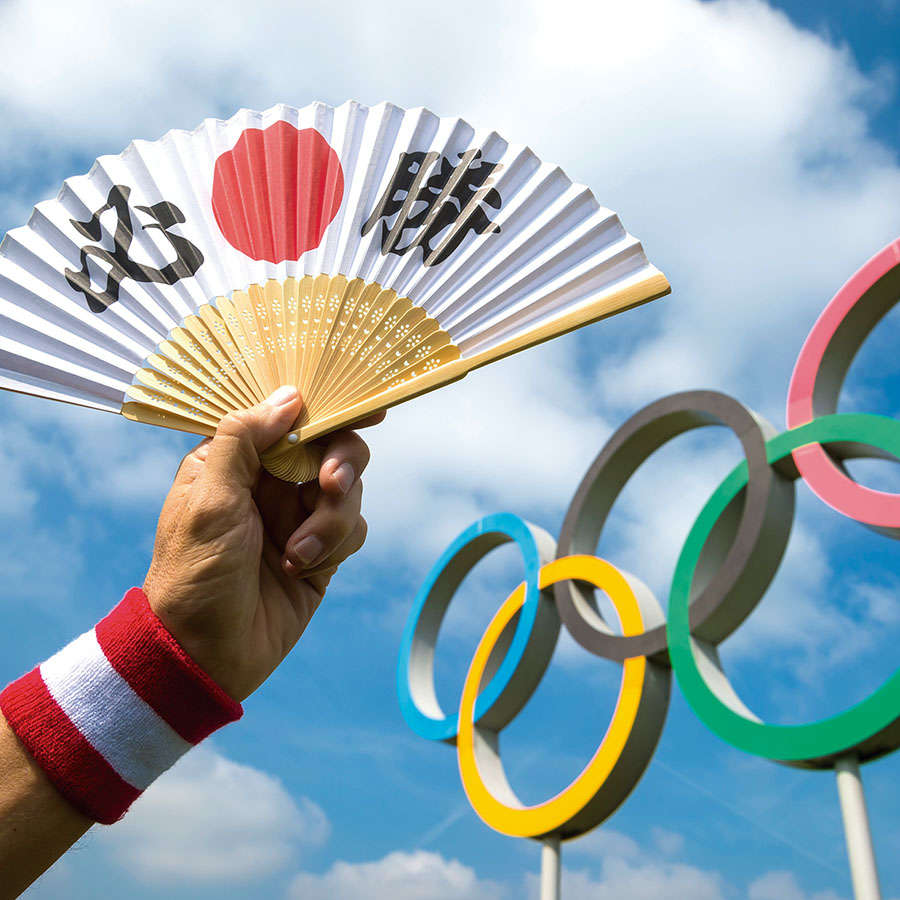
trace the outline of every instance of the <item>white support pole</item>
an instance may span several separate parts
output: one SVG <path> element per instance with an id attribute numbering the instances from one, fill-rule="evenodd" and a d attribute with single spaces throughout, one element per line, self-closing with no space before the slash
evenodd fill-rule
<path id="1" fill-rule="evenodd" d="M 835 770 L 855 900 L 881 900 L 881 896 L 865 799 L 857 758 L 853 755 L 836 760 Z"/>
<path id="2" fill-rule="evenodd" d="M 560 900 L 560 882 L 561 876 L 560 853 L 560 841 L 558 837 L 549 837 L 542 842 L 541 868 L 541 885 L 540 900 Z"/>

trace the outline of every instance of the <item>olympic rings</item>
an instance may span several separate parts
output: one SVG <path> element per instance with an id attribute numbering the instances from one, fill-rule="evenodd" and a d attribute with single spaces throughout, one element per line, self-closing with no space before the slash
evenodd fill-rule
<path id="1" fill-rule="evenodd" d="M 747 467 L 743 462 L 726 477 L 699 515 L 685 543 L 674 573 L 670 598 L 668 632 L 671 660 L 680 688 L 696 714 L 711 729 L 734 746 L 756 755 L 805 768 L 831 768 L 837 758 L 854 752 L 862 762 L 883 755 L 900 745 L 900 667 L 881 687 L 853 708 L 814 724 L 794 726 L 763 724 L 739 699 L 723 671 L 714 645 L 692 638 L 687 613 L 697 563 L 706 555 L 705 566 L 714 566 L 721 555 L 715 533 L 724 521 L 723 514 L 738 501 L 747 481 Z M 823 416 L 797 429 L 780 434 L 767 443 L 769 463 L 774 466 L 790 459 L 796 448 L 831 442 L 863 442 L 900 457 L 900 427 L 895 420 L 874 415 L 844 415 Z M 748 591 L 761 599 L 772 575 L 762 581 L 758 572 L 748 569 L 738 574 L 738 580 L 746 580 Z M 794 470 L 790 477 L 799 477 L 801 472 Z"/>
<path id="2" fill-rule="evenodd" d="M 462 782 L 472 807 L 488 825 L 503 833 L 516 836 L 539 837 L 554 834 L 568 838 L 582 833 L 617 809 L 638 782 L 654 752 L 666 716 L 670 690 L 670 669 L 638 655 L 624 662 L 621 686 L 612 722 L 592 759 L 570 786 L 548 802 L 524 808 L 508 784 L 500 757 L 497 729 L 475 726 L 473 713 L 479 688 L 488 659 L 501 635 L 525 601 L 524 585 L 520 585 L 507 599 L 489 625 L 476 651 L 463 686 L 457 747 Z M 650 605 L 635 596 L 629 583 L 611 564 L 592 556 L 568 556 L 541 567 L 540 585 L 542 589 L 566 579 L 582 579 L 604 590 L 612 600 L 626 636 L 643 632 L 643 613 L 660 613 L 654 599 Z"/>
<path id="3" fill-rule="evenodd" d="M 416 597 L 402 640 L 398 678 L 401 708 L 409 725 L 422 736 L 456 744 L 461 778 L 472 807 L 485 822 L 506 835 L 574 838 L 600 823 L 624 801 L 649 764 L 667 715 L 672 669 L 689 704 L 709 728 L 734 746 L 777 762 L 804 768 L 830 768 L 846 754 L 868 761 L 900 748 L 900 668 L 860 704 L 822 721 L 793 727 L 760 722 L 738 697 L 719 663 L 717 646 L 742 623 L 764 595 L 780 563 L 793 524 L 794 482 L 802 477 L 819 497 L 843 514 L 900 539 L 900 495 L 871 491 L 853 481 L 840 466 L 842 460 L 858 456 L 900 459 L 900 422 L 882 416 L 833 414 L 840 386 L 855 352 L 881 317 L 900 299 L 900 239 L 871 259 L 837 294 L 815 324 L 796 362 L 788 397 L 788 431 L 776 436 L 771 426 L 732 398 L 709 390 L 676 394 L 646 406 L 619 428 L 589 467 L 566 514 L 555 561 L 552 537 L 510 514 L 486 517 L 463 532 L 442 555 Z M 640 465 L 674 436 L 705 425 L 724 425 L 737 435 L 746 456 L 714 492 L 698 516 L 681 551 L 672 582 L 668 621 L 649 589 L 635 577 L 592 555 L 615 499 Z M 562 621 L 577 642 L 594 654 L 623 664 L 618 702 L 605 737 L 582 772 L 555 798 L 528 808 L 518 801 L 506 778 L 499 752 L 499 734 L 532 695 L 549 663 Z M 521 547 L 527 576 L 499 608 L 478 645 L 464 682 L 457 721 L 443 714 L 436 700 L 433 678 L 434 645 L 446 608 L 468 571 L 492 548 L 512 539 Z M 611 633 L 596 609 L 594 587 L 607 593 L 621 621 L 622 635 Z"/>
<path id="4" fill-rule="evenodd" d="M 416 597 L 402 637 L 398 673 L 398 692 L 402 714 L 411 728 L 427 739 L 455 742 L 457 732 L 457 716 L 444 715 L 436 697 L 433 672 L 434 649 L 442 621 L 451 600 L 466 575 L 490 550 L 512 540 L 520 547 L 525 565 L 524 599 L 517 625 L 505 634 L 487 668 L 490 677 L 475 706 L 475 720 L 500 729 L 515 716 L 534 691 L 549 663 L 559 630 L 559 620 L 551 604 L 542 601 L 538 584 L 540 567 L 554 557 L 555 543 L 546 532 L 511 514 L 497 514 L 483 518 L 462 532 L 450 545 L 431 570 Z"/>
<path id="5" fill-rule="evenodd" d="M 786 424 L 790 430 L 811 421 L 814 417 L 836 413 L 840 389 L 851 362 L 865 339 L 878 322 L 900 299 L 900 239 L 883 249 L 858 270 L 843 286 L 822 312 L 803 345 L 792 375 L 787 398 Z M 900 495 L 871 490 L 855 482 L 819 444 L 811 444 L 794 451 L 794 460 L 804 480 L 821 500 L 845 515 L 881 530 L 889 530 L 895 537 L 900 531 Z"/>
<path id="6" fill-rule="evenodd" d="M 564 520 L 557 552 L 560 556 L 593 552 L 615 499 L 637 468 L 664 443 L 689 430 L 710 425 L 722 425 L 732 430 L 741 442 L 752 475 L 736 536 L 724 561 L 692 602 L 691 626 L 707 639 L 718 643 L 734 630 L 742 619 L 735 602 L 724 603 L 732 592 L 736 575 L 750 565 L 765 564 L 765 553 L 753 555 L 763 536 L 769 535 L 793 514 L 793 486 L 776 476 L 766 461 L 765 438 L 775 433 L 774 428 L 730 397 L 710 390 L 674 394 L 644 407 L 616 431 L 595 459 L 578 488 Z M 560 616 L 573 638 L 593 654 L 619 661 L 635 655 L 657 656 L 666 653 L 666 628 L 661 616 L 649 631 L 631 636 L 617 636 L 607 628 L 594 604 L 592 590 L 584 585 L 558 583 L 554 591 Z"/>

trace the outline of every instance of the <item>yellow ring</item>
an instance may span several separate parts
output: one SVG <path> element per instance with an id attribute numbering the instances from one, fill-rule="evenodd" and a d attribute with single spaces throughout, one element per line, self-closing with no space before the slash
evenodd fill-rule
<path id="1" fill-rule="evenodd" d="M 512 836 L 536 837 L 565 832 L 567 826 L 594 798 L 621 757 L 636 720 L 644 689 L 647 664 L 645 656 L 625 659 L 618 700 L 608 730 L 591 760 L 573 782 L 555 797 L 535 806 L 525 806 L 518 801 L 505 779 L 501 765 L 490 767 L 503 799 L 498 799 L 484 783 L 476 757 L 493 749 L 499 762 L 496 733 L 474 725 L 473 716 L 475 702 L 489 656 L 502 631 L 524 603 L 524 585 L 520 585 L 505 601 L 489 625 L 477 648 L 465 680 L 460 704 L 457 749 L 461 779 L 471 805 L 485 823 L 499 832 Z M 614 566 L 593 556 L 579 555 L 558 559 L 540 568 L 540 589 L 564 580 L 581 580 L 601 588 L 613 603 L 625 636 L 644 632 L 643 619 L 636 599 L 627 581 Z"/>

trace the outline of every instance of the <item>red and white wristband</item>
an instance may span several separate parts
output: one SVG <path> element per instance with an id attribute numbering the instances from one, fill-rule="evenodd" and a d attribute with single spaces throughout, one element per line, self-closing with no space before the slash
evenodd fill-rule
<path id="1" fill-rule="evenodd" d="M 190 658 L 150 608 L 143 590 L 134 588 L 98 625 L 0 692 L 0 710 L 17 736 L 60 792 L 77 810 L 106 825 L 119 819 L 144 789 L 191 747 L 217 729 L 241 717 L 243 709 Z"/>

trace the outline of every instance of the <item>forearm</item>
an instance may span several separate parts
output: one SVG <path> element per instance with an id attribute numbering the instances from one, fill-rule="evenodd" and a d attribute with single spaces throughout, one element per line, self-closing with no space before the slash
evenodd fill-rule
<path id="1" fill-rule="evenodd" d="M 0 714 L 0 899 L 15 898 L 88 830 L 93 823 L 91 819 L 81 814 L 63 798 L 19 741 L 4 718 Z"/>

